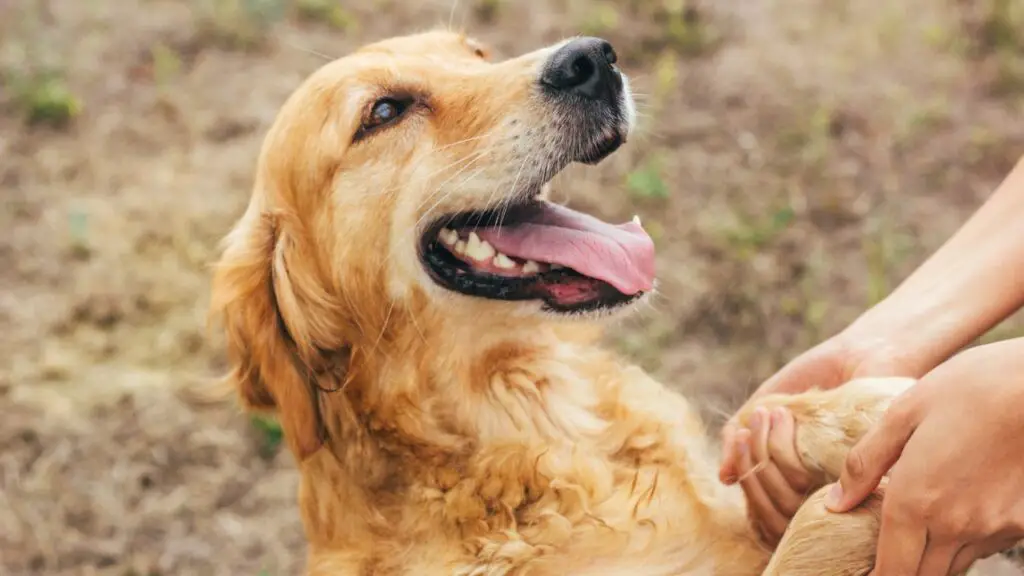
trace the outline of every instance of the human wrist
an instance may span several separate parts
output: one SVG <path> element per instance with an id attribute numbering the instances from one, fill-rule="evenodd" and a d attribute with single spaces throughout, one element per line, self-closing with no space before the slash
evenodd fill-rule
<path id="1" fill-rule="evenodd" d="M 896 297 L 890 297 L 867 311 L 836 336 L 850 362 L 847 368 L 847 377 L 874 376 L 903 376 L 919 378 L 955 353 L 964 345 L 976 337 L 975 330 L 964 320 L 965 314 L 952 306 L 944 306 L 940 303 L 930 303 L 922 297 L 908 303 Z"/>

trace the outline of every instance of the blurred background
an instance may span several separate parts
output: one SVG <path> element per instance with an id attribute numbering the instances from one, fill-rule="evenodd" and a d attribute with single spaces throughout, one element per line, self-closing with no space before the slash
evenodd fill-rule
<path id="1" fill-rule="evenodd" d="M 219 338 L 205 332 L 209 269 L 217 244 L 247 203 L 260 138 L 289 92 L 319 65 L 368 41 L 443 26 L 465 30 L 509 57 L 577 33 L 611 39 L 638 93 L 642 117 L 638 138 L 595 170 L 573 168 L 555 181 L 555 197 L 613 220 L 639 214 L 658 245 L 662 292 L 649 309 L 610 332 L 609 342 L 664 380 L 700 399 L 713 422 L 789 358 L 833 333 L 889 291 L 967 218 L 1024 152 L 1024 0 L 904 0 L 896 2 L 781 0 L 254 0 L 0 0 L 0 448 L 0 573 L 121 576 L 294 574 L 303 561 L 304 541 L 295 506 L 295 476 L 274 422 L 241 415 L 234 407 L 196 409 L 178 395 L 181 386 L 200 385 L 225 369 Z M 988 339 L 1024 334 L 1019 316 L 999 327 Z"/>

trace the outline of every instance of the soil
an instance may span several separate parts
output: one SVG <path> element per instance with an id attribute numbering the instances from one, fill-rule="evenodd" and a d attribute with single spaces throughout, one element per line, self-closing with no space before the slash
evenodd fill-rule
<path id="1" fill-rule="evenodd" d="M 0 3 L 0 408 L 0 573 L 15 575 L 279 575 L 296 573 L 303 561 L 304 539 L 295 506 L 296 477 L 290 456 L 277 450 L 274 432 L 229 407 L 197 409 L 178 391 L 205 384 L 225 369 L 219 337 L 204 330 L 210 268 L 219 241 L 246 205 L 261 137 L 289 92 L 316 67 L 370 40 L 444 25 L 466 30 L 508 57 L 581 32 L 611 39 L 641 96 L 641 136 L 597 168 L 573 168 L 556 180 L 555 196 L 610 220 L 639 214 L 657 242 L 660 291 L 650 307 L 611 332 L 609 342 L 662 379 L 700 400 L 714 424 L 786 360 L 838 330 L 898 283 L 970 215 L 1024 150 L 1024 40 L 992 34 L 977 1 L 909 0 L 884 6 L 868 2 L 817 3 L 804 0 L 725 0 L 676 11 L 664 0 L 426 0 L 297 1 L 283 10 L 284 0 L 51 0 Z M 1022 334 L 1020 317 L 1004 323 L 990 339 Z"/>

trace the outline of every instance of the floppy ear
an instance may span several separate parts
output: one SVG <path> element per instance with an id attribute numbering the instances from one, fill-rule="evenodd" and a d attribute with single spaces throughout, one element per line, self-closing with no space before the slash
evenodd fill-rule
<path id="1" fill-rule="evenodd" d="M 315 342 L 317 334 L 329 333 L 330 309 L 317 273 L 302 265 L 315 257 L 301 249 L 305 243 L 296 237 L 294 222 L 282 213 L 264 213 L 254 204 L 225 240 L 224 252 L 214 274 L 211 311 L 223 324 L 231 370 L 228 376 L 246 406 L 252 409 L 276 409 L 288 446 L 300 462 L 316 452 L 326 439 L 319 405 L 320 377 L 324 374 L 322 344 L 338 346 L 338 342 Z M 325 387 L 334 387 L 331 383 L 324 382 Z"/>

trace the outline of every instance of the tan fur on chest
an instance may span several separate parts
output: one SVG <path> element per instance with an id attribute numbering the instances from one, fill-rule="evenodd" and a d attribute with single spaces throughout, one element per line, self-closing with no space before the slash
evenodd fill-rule
<path id="1" fill-rule="evenodd" d="M 699 536 L 725 527 L 724 539 L 744 540 L 740 502 L 731 500 L 733 518 L 714 510 L 702 499 L 729 499 L 707 474 L 712 471 L 703 462 L 703 431 L 687 404 L 636 369 L 623 369 L 601 352 L 551 338 L 564 360 L 500 349 L 485 357 L 490 370 L 481 370 L 481 381 L 468 382 L 464 390 L 457 407 L 463 429 L 475 431 L 463 441 L 444 442 L 454 448 L 443 456 L 430 449 L 426 458 L 415 448 L 391 448 L 380 466 L 388 469 L 381 484 L 347 499 L 337 498 L 336 484 L 348 475 L 332 454 L 322 452 L 304 465 L 302 508 L 312 528 L 311 540 L 379 574 L 414 574 L 435 562 L 461 565 L 464 574 L 545 574 L 545 556 L 575 557 L 580 570 L 631 555 L 644 556 L 656 565 L 659 553 L 668 560 L 684 549 L 707 550 L 693 565 L 723 563 Z M 366 515 L 357 522 L 352 516 L 357 510 Z M 739 542 L 721 548 L 735 552 Z M 557 360 L 557 370 L 546 369 Z M 696 477 L 704 486 L 693 485 Z"/>

